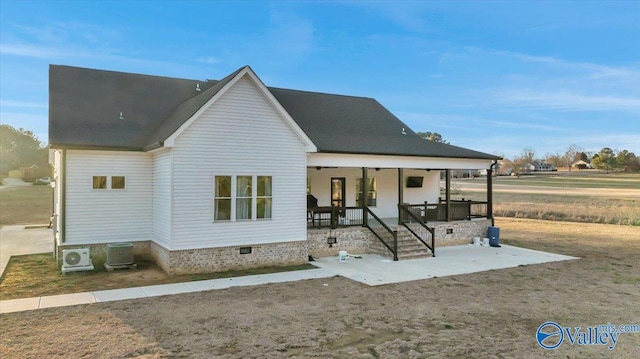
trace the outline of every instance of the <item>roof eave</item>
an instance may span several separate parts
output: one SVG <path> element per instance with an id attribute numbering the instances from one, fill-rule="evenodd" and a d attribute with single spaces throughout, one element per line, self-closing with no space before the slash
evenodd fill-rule
<path id="1" fill-rule="evenodd" d="M 141 147 L 127 146 L 101 146 L 97 145 L 77 144 L 66 144 L 52 143 L 49 145 L 51 149 L 79 150 L 92 150 L 115 151 L 127 151 L 144 152 L 145 148 Z"/>
<path id="2" fill-rule="evenodd" d="M 318 153 L 348 154 L 360 155 L 397 156 L 417 157 L 432 158 L 446 158 L 467 159 L 490 160 L 501 160 L 502 158 L 497 156 L 489 155 L 485 157 L 460 156 L 442 155 L 423 155 L 417 154 L 395 153 L 389 153 L 367 152 L 344 151 L 328 150 L 322 150 L 318 149 Z"/>

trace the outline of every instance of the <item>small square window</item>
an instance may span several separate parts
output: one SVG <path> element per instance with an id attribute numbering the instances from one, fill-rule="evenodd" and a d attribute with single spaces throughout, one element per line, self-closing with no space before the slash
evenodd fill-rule
<path id="1" fill-rule="evenodd" d="M 111 189 L 125 189 L 125 177 L 123 176 L 112 176 L 111 179 Z"/>
<path id="2" fill-rule="evenodd" d="M 107 189 L 107 176 L 93 176 L 92 183 L 92 188 L 95 189 Z"/>

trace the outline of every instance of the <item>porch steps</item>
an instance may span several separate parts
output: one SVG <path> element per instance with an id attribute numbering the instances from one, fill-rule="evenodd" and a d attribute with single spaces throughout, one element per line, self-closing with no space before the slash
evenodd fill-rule
<path id="1" fill-rule="evenodd" d="M 400 230 L 400 227 L 398 230 L 398 260 L 403 260 L 423 258 L 432 257 L 432 252 L 420 242 L 409 232 L 405 230 Z M 392 258 L 392 254 L 383 244 L 376 240 L 370 248 L 371 252 L 379 255 Z"/>

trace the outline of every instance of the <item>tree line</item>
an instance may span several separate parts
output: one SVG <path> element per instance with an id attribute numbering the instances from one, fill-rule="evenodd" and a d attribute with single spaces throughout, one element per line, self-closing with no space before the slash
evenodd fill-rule
<path id="1" fill-rule="evenodd" d="M 523 171 L 524 167 L 531 163 L 536 162 L 545 163 L 556 167 L 567 167 L 570 172 L 575 164 L 575 168 L 582 169 L 588 168 L 589 165 L 596 169 L 604 170 L 608 172 L 615 171 L 620 171 L 633 172 L 640 171 L 640 158 L 633 153 L 627 150 L 617 150 L 605 147 L 596 153 L 585 152 L 581 147 L 575 144 L 570 144 L 564 153 L 549 153 L 541 157 L 536 156 L 535 150 L 531 148 L 524 148 L 521 154 L 511 159 L 501 156 L 504 158 L 501 165 L 501 172 L 517 173 Z M 444 140 L 441 134 L 434 132 L 417 132 L 417 134 L 427 140 L 448 144 L 449 142 Z M 582 161 L 584 163 L 576 163 Z"/>
<path id="2" fill-rule="evenodd" d="M 602 148 L 599 152 L 595 153 L 585 152 L 579 145 L 571 144 L 564 153 L 548 153 L 541 157 L 537 157 L 533 148 L 525 148 L 520 155 L 510 159 L 504 159 L 503 168 L 510 167 L 515 172 L 520 171 L 523 167 L 529 163 L 536 162 L 546 163 L 556 167 L 567 167 L 570 172 L 572 168 L 585 169 L 591 167 L 609 172 L 619 171 L 632 172 L 640 171 L 640 158 L 633 153 L 627 150 L 615 150 L 608 147 Z"/>
<path id="3" fill-rule="evenodd" d="M 10 125 L 2 124 L 0 127 L 0 174 L 5 174 L 12 170 L 28 167 L 35 165 L 41 168 L 48 168 L 48 150 L 37 138 L 33 132 L 22 128 L 16 129 Z"/>

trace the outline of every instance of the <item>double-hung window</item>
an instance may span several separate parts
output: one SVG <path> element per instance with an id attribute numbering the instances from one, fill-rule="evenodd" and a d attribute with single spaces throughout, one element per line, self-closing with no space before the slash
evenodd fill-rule
<path id="1" fill-rule="evenodd" d="M 249 220 L 268 219 L 272 218 L 272 176 L 228 175 L 225 176 L 215 176 L 214 193 L 214 221 L 240 221 Z"/>
<path id="2" fill-rule="evenodd" d="M 224 221 L 231 220 L 231 197 L 232 192 L 231 183 L 231 176 L 215 176 L 215 193 L 214 206 L 215 210 L 214 219 L 217 221 Z"/>
<path id="3" fill-rule="evenodd" d="M 272 186 L 271 184 L 272 180 L 272 176 L 257 176 L 257 219 L 266 219 L 271 218 L 272 198 Z"/>
<path id="4" fill-rule="evenodd" d="M 252 219 L 252 203 L 253 195 L 252 176 L 237 176 L 236 187 L 236 220 L 248 220 Z"/>

